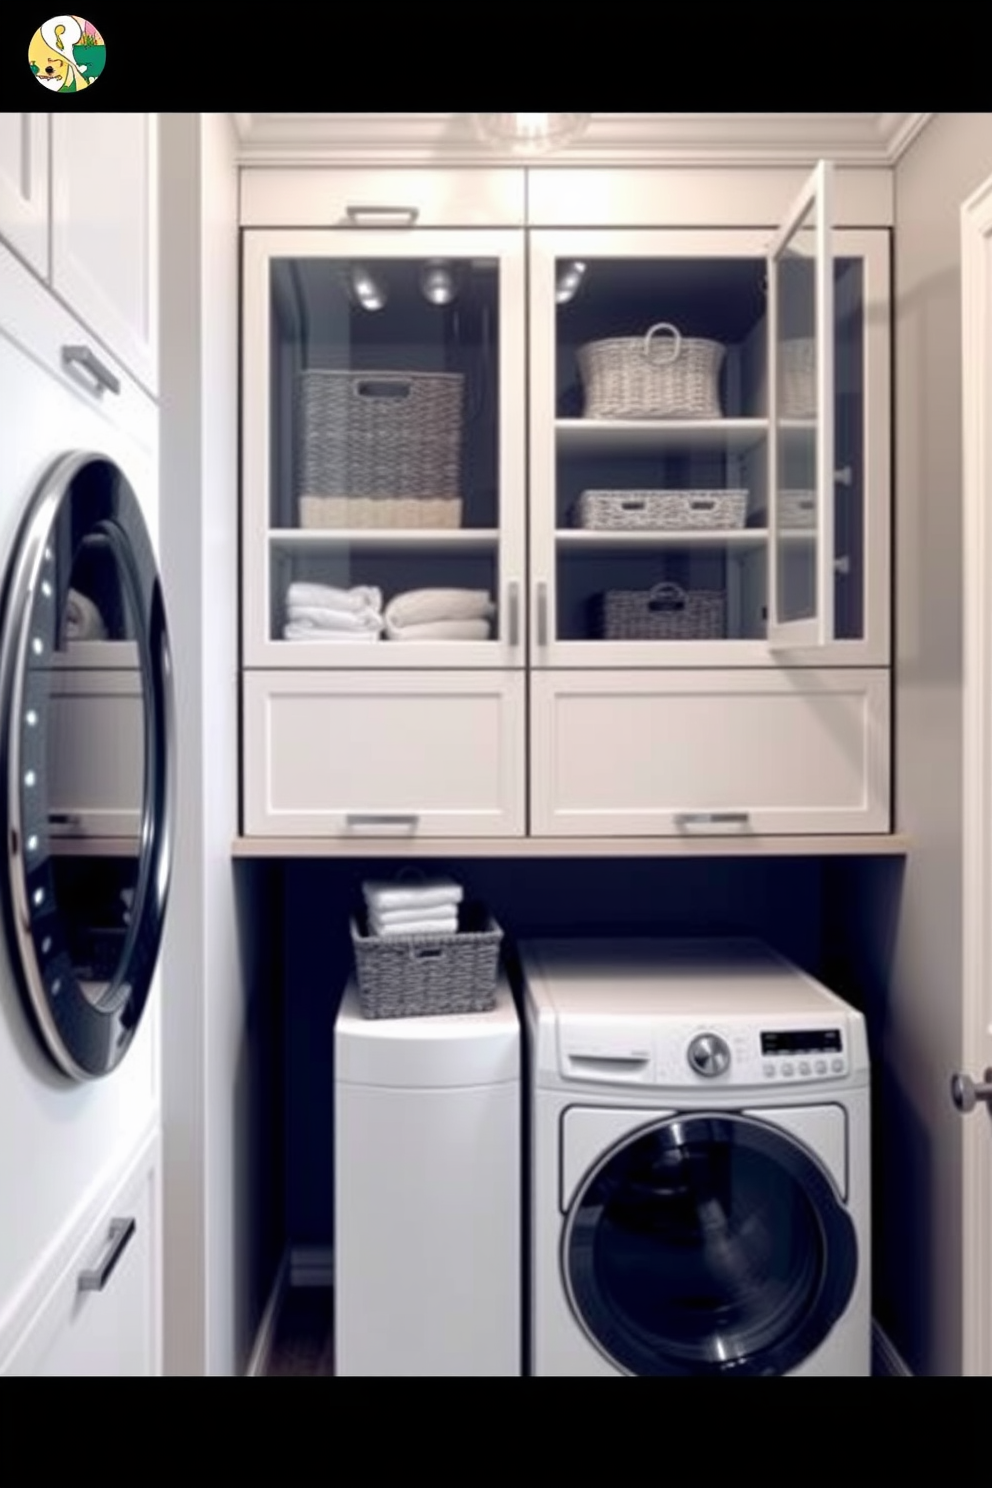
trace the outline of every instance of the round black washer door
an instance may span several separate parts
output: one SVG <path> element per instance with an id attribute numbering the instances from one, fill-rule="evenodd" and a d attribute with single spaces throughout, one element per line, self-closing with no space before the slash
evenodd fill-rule
<path id="1" fill-rule="evenodd" d="M 805 1148 L 781 1130 L 752 1118 L 729 1114 L 696 1114 L 668 1119 L 639 1130 L 609 1151 L 586 1177 L 566 1217 L 561 1263 L 572 1310 L 593 1344 L 623 1372 L 634 1376 L 783 1375 L 798 1367 L 821 1344 L 850 1301 L 858 1269 L 857 1239 L 851 1220 L 825 1170 Z"/>

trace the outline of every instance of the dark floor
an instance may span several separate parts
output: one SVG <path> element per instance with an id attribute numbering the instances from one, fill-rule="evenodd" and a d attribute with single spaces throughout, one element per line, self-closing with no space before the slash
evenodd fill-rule
<path id="1" fill-rule="evenodd" d="M 333 1293 L 330 1287 L 289 1287 L 281 1306 L 266 1372 L 266 1376 L 333 1376 Z"/>

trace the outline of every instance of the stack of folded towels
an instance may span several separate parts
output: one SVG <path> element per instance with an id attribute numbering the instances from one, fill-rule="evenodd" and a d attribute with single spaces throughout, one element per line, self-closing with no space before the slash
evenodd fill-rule
<path id="1" fill-rule="evenodd" d="M 437 640 L 485 640 L 490 638 L 492 618 L 496 607 L 487 591 L 452 588 L 435 588 L 409 591 L 395 596 L 386 606 L 384 619 L 387 639 L 395 641 Z"/>
<path id="2" fill-rule="evenodd" d="M 316 583 L 294 582 L 288 586 L 286 598 L 286 621 L 283 631 L 283 639 L 321 641 L 375 641 L 383 630 L 382 593 L 378 587 L 362 586 L 344 589 Z"/>
<path id="3" fill-rule="evenodd" d="M 463 897 L 463 887 L 450 878 L 434 878 L 416 882 L 364 882 L 362 888 L 366 904 L 369 932 L 378 936 L 455 933 L 458 929 L 458 907 Z"/>

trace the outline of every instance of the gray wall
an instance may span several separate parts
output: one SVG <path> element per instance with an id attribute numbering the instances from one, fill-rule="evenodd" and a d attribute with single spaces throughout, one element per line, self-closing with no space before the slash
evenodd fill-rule
<path id="1" fill-rule="evenodd" d="M 948 1078 L 962 1059 L 961 900 L 961 465 L 960 204 L 992 170 L 992 113 L 936 115 L 895 168 L 895 326 L 897 587 L 896 774 L 898 828 L 911 834 L 888 1005 L 875 1055 L 883 1061 L 876 1182 L 885 1200 L 879 1211 L 877 1316 L 916 1374 L 960 1374 L 962 1333 L 961 1126 L 948 1098 Z"/>

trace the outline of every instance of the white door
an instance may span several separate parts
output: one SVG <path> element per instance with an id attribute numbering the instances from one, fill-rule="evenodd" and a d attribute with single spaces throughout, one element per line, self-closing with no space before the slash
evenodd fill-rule
<path id="1" fill-rule="evenodd" d="M 987 908 L 992 890 L 992 516 L 992 419 L 989 412 L 992 389 L 992 177 L 962 207 L 962 335 L 963 353 L 964 595 L 963 908 L 964 960 L 962 1061 L 951 1091 L 963 1115 L 964 1255 L 963 1374 L 992 1376 L 992 997 L 992 923 Z"/>
<path id="2" fill-rule="evenodd" d="M 42 277 L 47 278 L 49 269 L 49 118 L 32 113 L 0 113 L 0 235 Z"/>

